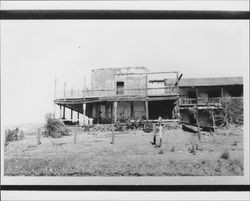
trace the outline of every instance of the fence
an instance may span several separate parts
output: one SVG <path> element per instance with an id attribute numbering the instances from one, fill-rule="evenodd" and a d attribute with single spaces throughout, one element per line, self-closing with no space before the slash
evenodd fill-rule
<path id="1" fill-rule="evenodd" d="M 75 98 L 94 97 L 100 97 L 119 96 L 150 96 L 169 95 L 178 94 L 178 88 L 175 86 L 167 86 L 169 87 L 151 88 L 137 88 L 125 89 L 127 88 L 117 90 L 113 89 L 107 90 L 108 89 L 98 90 L 91 90 L 87 89 L 85 90 L 71 90 L 61 91 L 57 91 L 56 96 L 56 98 Z"/>

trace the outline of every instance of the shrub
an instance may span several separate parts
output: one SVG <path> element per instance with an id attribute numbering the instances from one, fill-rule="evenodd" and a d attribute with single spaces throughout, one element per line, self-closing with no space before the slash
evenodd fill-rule
<path id="1" fill-rule="evenodd" d="M 243 99 L 241 98 L 226 98 L 222 100 L 222 107 L 221 109 L 224 116 L 224 123 L 225 125 L 230 124 L 238 124 L 242 125 L 243 123 Z"/>
<path id="2" fill-rule="evenodd" d="M 24 138 L 24 134 L 23 131 L 19 130 L 19 128 L 18 128 L 11 130 L 9 129 L 5 130 L 5 146 L 7 146 L 9 142 L 13 141 L 22 140 Z"/>
<path id="3" fill-rule="evenodd" d="M 229 153 L 230 152 L 226 151 L 225 152 L 224 151 L 220 157 L 221 158 L 226 160 L 229 159 Z"/>
<path id="4" fill-rule="evenodd" d="M 151 122 L 146 122 L 144 125 L 143 131 L 147 133 L 149 133 L 153 131 L 153 123 Z"/>
<path id="5" fill-rule="evenodd" d="M 65 127 L 64 123 L 59 120 L 54 118 L 53 114 L 49 114 L 51 113 L 47 114 L 46 115 L 45 120 L 46 118 L 45 129 L 45 136 L 48 137 L 58 138 L 64 135 L 70 135 Z"/>

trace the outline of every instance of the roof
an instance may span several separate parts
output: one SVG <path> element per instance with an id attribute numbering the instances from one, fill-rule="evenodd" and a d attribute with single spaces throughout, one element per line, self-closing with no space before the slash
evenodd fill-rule
<path id="1" fill-rule="evenodd" d="M 181 87 L 199 86 L 217 86 L 234 85 L 243 85 L 243 77 L 218 77 L 214 78 L 184 78 L 180 80 L 179 85 Z"/>

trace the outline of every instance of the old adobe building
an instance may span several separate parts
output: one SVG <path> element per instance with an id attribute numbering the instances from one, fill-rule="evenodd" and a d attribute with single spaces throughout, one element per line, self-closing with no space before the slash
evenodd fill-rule
<path id="1" fill-rule="evenodd" d="M 180 121 L 193 124 L 193 118 L 190 114 L 188 108 L 192 107 L 196 104 L 199 108 L 199 115 L 201 119 L 205 123 L 208 117 L 203 110 L 206 106 L 216 108 L 220 106 L 221 100 L 227 97 L 236 97 L 242 99 L 243 93 L 243 81 L 241 77 L 204 78 L 184 78 L 177 72 L 149 72 L 146 67 L 128 67 L 126 68 L 112 68 L 94 69 L 91 73 L 91 89 L 87 89 L 80 91 L 65 91 L 61 97 L 56 97 L 54 103 L 60 106 L 60 118 L 65 119 L 65 107 L 78 113 L 79 119 L 79 113 L 84 115 L 93 119 L 93 123 L 109 123 L 123 121 L 142 119 L 149 121 L 157 120 L 160 116 L 166 121 Z M 71 111 L 71 120 L 73 115 Z"/>

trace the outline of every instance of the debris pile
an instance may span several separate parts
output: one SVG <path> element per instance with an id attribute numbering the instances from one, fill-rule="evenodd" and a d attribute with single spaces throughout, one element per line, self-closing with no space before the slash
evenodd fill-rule
<path id="1" fill-rule="evenodd" d="M 163 124 L 163 129 L 166 130 L 171 130 L 180 129 L 181 127 L 181 125 L 177 122 L 167 122 Z"/>
<path id="2" fill-rule="evenodd" d="M 44 134 L 46 137 L 50 137 L 57 138 L 62 137 L 64 135 L 69 135 L 69 131 L 66 128 L 64 124 L 64 123 L 59 120 L 54 118 L 52 114 L 47 114 L 46 117 L 45 130 Z"/>

